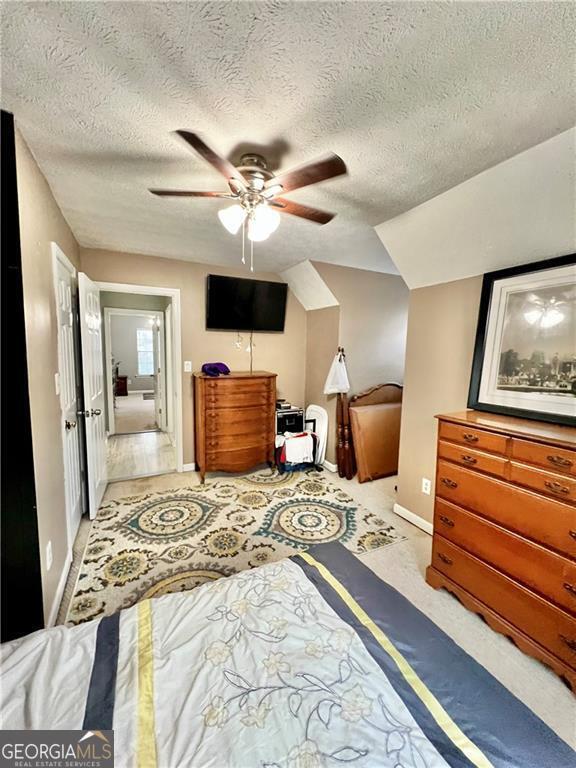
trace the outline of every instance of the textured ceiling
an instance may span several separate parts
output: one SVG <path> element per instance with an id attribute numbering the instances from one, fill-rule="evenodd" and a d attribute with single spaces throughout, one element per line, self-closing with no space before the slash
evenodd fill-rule
<path id="1" fill-rule="evenodd" d="M 285 215 L 278 233 L 256 248 L 258 268 L 279 271 L 307 258 L 382 271 L 396 270 L 372 226 L 398 215 L 487 168 L 574 125 L 574 4 L 559 2 L 445 3 L 423 2 L 272 2 L 69 2 L 2 2 L 2 104 L 14 114 L 80 244 L 223 264 L 237 264 L 239 242 L 226 233 L 217 220 L 218 201 L 160 200 L 145 192 L 151 186 L 209 189 L 224 188 L 215 171 L 171 138 L 170 131 L 179 128 L 198 132 L 216 149 L 236 160 L 240 149 L 258 147 L 284 169 L 332 150 L 345 158 L 351 176 L 291 194 L 292 199 L 339 212 L 334 222 L 322 227 Z"/>

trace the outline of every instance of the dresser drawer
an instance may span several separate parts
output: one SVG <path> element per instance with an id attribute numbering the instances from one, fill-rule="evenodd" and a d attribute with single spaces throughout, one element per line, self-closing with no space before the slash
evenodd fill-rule
<path id="1" fill-rule="evenodd" d="M 576 558 L 576 508 L 565 503 L 531 492 L 497 479 L 488 477 L 440 459 L 436 481 L 436 495 L 468 510 L 476 512 L 493 521 L 532 540 L 545 545 L 563 554 Z"/>
<path id="2" fill-rule="evenodd" d="M 440 536 L 434 536 L 432 565 L 439 571 L 552 653 L 571 667 L 576 669 L 576 620 L 568 614 L 510 579 Z"/>
<path id="3" fill-rule="evenodd" d="M 441 440 L 438 444 L 438 457 L 444 459 L 502 478 L 506 477 L 507 467 L 508 463 L 507 459 L 490 454 L 471 449 L 467 446 L 461 446 Z"/>
<path id="4" fill-rule="evenodd" d="M 464 425 L 441 421 L 439 429 L 439 438 L 481 450 L 503 455 L 506 455 L 508 440 L 506 436 L 485 431 Z"/>
<path id="5" fill-rule="evenodd" d="M 223 471 L 240 472 L 251 468 L 258 464 L 265 463 L 269 457 L 269 444 L 262 444 L 261 446 L 243 447 L 236 450 L 225 449 L 219 450 L 206 450 L 206 464 L 205 471 L 219 470 Z"/>
<path id="6" fill-rule="evenodd" d="M 269 390 L 261 391 L 256 390 L 252 392 L 232 392 L 222 393 L 218 392 L 206 394 L 205 403 L 207 409 L 241 408 L 259 405 L 260 407 L 273 406 L 275 401 L 273 393 Z"/>
<path id="7" fill-rule="evenodd" d="M 212 380 L 205 380 L 203 384 L 206 396 L 213 394 L 219 394 L 223 395 L 235 393 L 270 392 L 274 389 L 274 381 L 269 379 L 227 379 L 223 377 L 219 377 Z"/>
<path id="8" fill-rule="evenodd" d="M 569 503 L 576 504 L 576 478 L 572 478 L 567 476 L 548 472 L 541 469 L 535 469 L 523 464 L 518 464 L 511 461 L 510 477 L 511 481 L 523 486 L 533 489 L 552 497 L 565 501 Z"/>
<path id="9" fill-rule="evenodd" d="M 576 476 L 576 451 L 555 447 L 518 439 L 512 439 L 511 457 L 517 460 L 538 466 L 546 468 L 552 471 L 565 472 Z"/>
<path id="10" fill-rule="evenodd" d="M 205 414 L 205 431 L 207 435 L 235 435 L 252 434 L 256 432 L 267 431 L 274 434 L 274 410 L 272 406 L 265 408 L 259 406 L 239 409 L 208 409 Z"/>
<path id="11" fill-rule="evenodd" d="M 437 498 L 435 506 L 434 531 L 455 544 L 530 588 L 571 613 L 576 615 L 576 563 L 550 551 L 482 518 Z"/>
<path id="12" fill-rule="evenodd" d="M 245 448 L 250 448 L 263 445 L 270 447 L 273 437 L 270 429 L 262 428 L 253 432 L 245 432 L 240 435 L 217 434 L 206 436 L 205 445 L 206 452 L 212 452 L 222 450 Z"/>

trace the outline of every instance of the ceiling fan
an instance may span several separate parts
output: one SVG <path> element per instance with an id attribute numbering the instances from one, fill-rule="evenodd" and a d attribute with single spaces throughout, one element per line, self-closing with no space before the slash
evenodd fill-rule
<path id="1" fill-rule="evenodd" d="M 251 242 L 264 240 L 277 229 L 280 221 L 279 212 L 288 213 L 321 224 L 326 224 L 334 218 L 335 214 L 297 203 L 278 196 L 347 173 L 346 165 L 340 157 L 332 153 L 323 158 L 275 176 L 267 167 L 266 159 L 257 153 L 243 154 L 238 167 L 216 153 L 196 134 L 179 129 L 176 134 L 209 163 L 227 180 L 229 191 L 225 192 L 149 189 L 152 194 L 162 197 L 202 197 L 234 200 L 233 205 L 219 211 L 220 221 L 229 232 L 235 234 L 242 228 Z"/>

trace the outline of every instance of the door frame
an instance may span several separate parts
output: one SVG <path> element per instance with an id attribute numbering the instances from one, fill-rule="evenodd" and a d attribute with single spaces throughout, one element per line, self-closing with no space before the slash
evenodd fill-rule
<path id="1" fill-rule="evenodd" d="M 172 412 L 174 416 L 174 430 L 177 464 L 177 472 L 184 472 L 183 455 L 183 423 L 182 390 L 181 357 L 182 352 L 181 343 L 181 292 L 179 288 L 154 287 L 153 286 L 107 282 L 96 282 L 101 291 L 121 293 L 129 293 L 141 295 L 163 296 L 171 299 L 172 311 L 172 380 L 174 385 L 172 395 Z M 169 376 L 165 376 L 166 401 L 168 396 L 166 382 Z M 135 310 L 141 314 L 145 310 Z"/>
<path id="2" fill-rule="evenodd" d="M 112 382 L 112 362 L 110 354 L 112 340 L 111 317 L 116 316 L 139 316 L 159 320 L 159 329 L 164 333 L 164 310 L 129 309 L 127 308 L 103 307 L 104 330 L 105 364 L 107 407 L 107 426 L 109 435 L 116 434 L 114 408 L 113 409 L 114 396 Z M 162 422 L 159 426 L 160 431 L 167 431 L 166 413 L 167 409 L 166 370 L 167 363 L 164 343 L 160 341 L 158 356 L 158 360 L 160 364 L 162 381 Z"/>
<path id="3" fill-rule="evenodd" d="M 53 296 L 56 312 L 58 312 L 58 281 L 57 268 L 59 262 L 69 272 L 78 293 L 78 270 L 55 241 L 50 243 L 51 249 L 51 258 L 53 290 Z M 78 465 L 80 474 L 79 483 L 81 494 L 81 517 L 86 512 L 85 477 L 82 471 L 83 463 L 81 452 L 82 444 L 79 436 L 79 448 Z M 66 509 L 66 531 L 68 556 L 71 557 L 77 530 L 72 533 L 71 529 L 70 510 Z M 57 332 L 57 348 L 58 370 L 55 380 L 55 390 L 60 404 L 60 377 L 61 355 L 60 334 Z M 74 346 L 75 386 L 78 379 L 78 369 L 79 362 L 76 356 L 76 349 Z M 64 450 L 65 432 L 64 422 L 61 418 L 60 440 Z M 73 318 L 73 331 L 75 335 L 79 335 L 79 326 L 77 317 Z M 77 410 L 80 406 L 78 389 L 76 392 Z"/>

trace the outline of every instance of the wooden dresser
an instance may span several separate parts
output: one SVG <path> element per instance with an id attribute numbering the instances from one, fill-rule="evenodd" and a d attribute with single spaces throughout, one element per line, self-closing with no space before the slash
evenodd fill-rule
<path id="1" fill-rule="evenodd" d="M 434 587 L 443 587 L 455 594 L 466 607 L 482 615 L 492 628 L 507 635 L 525 652 L 548 664 L 576 690 L 576 429 L 472 411 L 439 416 L 439 431 L 432 564 L 427 570 L 427 582 Z"/>
<path id="2" fill-rule="evenodd" d="M 210 377 L 200 373 L 194 373 L 195 425 L 195 462 L 203 483 L 207 471 L 226 471 L 237 472 L 244 471 L 264 462 L 274 463 L 276 380 L 276 373 L 261 372 L 236 372 L 226 376 Z"/>

